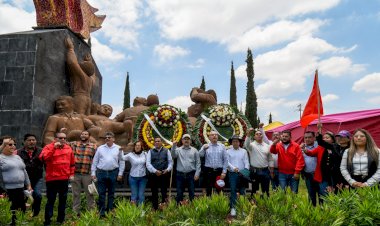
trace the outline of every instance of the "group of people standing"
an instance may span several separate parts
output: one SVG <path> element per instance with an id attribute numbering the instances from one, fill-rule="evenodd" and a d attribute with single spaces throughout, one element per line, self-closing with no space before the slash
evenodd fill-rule
<path id="1" fill-rule="evenodd" d="M 218 141 L 218 133 L 212 130 L 209 135 L 210 143 L 203 145 L 199 151 L 191 145 L 191 137 L 188 133 L 182 136 L 182 146 L 178 147 L 175 141 L 170 149 L 165 148 L 160 137 L 154 138 L 154 147 L 145 153 L 139 140 L 128 145 L 129 153 L 124 153 L 116 143 L 113 132 L 105 132 L 105 144 L 98 146 L 90 142 L 90 132 L 82 131 L 79 142 L 66 142 L 66 134 L 62 132 L 56 133 L 53 141 L 42 149 L 36 146 L 36 136 L 32 134 L 25 134 L 23 147 L 17 151 L 14 138 L 5 138 L 1 146 L 0 165 L 0 188 L 6 192 L 11 204 L 13 226 L 16 219 L 14 211 L 18 209 L 25 211 L 24 193 L 32 192 L 34 200 L 32 207 L 34 216 L 39 215 L 42 196 L 43 172 L 45 168 L 46 193 L 47 201 L 45 208 L 45 225 L 50 225 L 56 196 L 59 198 L 57 222 L 62 223 L 65 218 L 66 201 L 69 181 L 72 185 L 73 203 L 73 211 L 79 215 L 81 210 L 80 195 L 83 189 L 86 195 L 87 209 L 92 210 L 96 207 L 94 194 L 89 191 L 88 186 L 96 182 L 99 195 L 98 206 L 100 217 L 104 217 L 106 212 L 114 208 L 115 189 L 116 181 L 122 181 L 125 168 L 125 161 L 129 161 L 131 165 L 128 181 L 131 188 L 131 202 L 140 205 L 145 201 L 144 195 L 147 183 L 150 182 L 153 208 L 157 209 L 168 200 L 167 191 L 173 180 L 173 158 L 176 162 L 176 171 L 175 175 L 177 192 L 176 200 L 177 204 L 184 204 L 184 190 L 188 189 L 190 202 L 194 199 L 195 185 L 202 173 L 207 196 L 212 195 L 212 191 L 221 192 L 228 177 L 230 190 L 230 216 L 236 216 L 236 202 L 238 194 L 244 195 L 248 182 L 252 182 L 252 195 L 261 189 L 262 195 L 269 195 L 271 183 L 272 189 L 289 187 L 294 193 L 298 192 L 300 176 L 304 178 L 310 199 L 313 205 L 317 205 L 317 196 L 320 203 L 328 192 L 336 192 L 346 187 L 356 188 L 376 185 L 380 180 L 379 150 L 367 130 L 359 129 L 354 132 L 352 139 L 350 132 L 343 130 L 335 135 L 329 131 L 322 135 L 321 128 L 318 133 L 306 131 L 304 135 L 304 142 L 300 145 L 291 140 L 291 131 L 274 132 L 271 140 L 267 139 L 261 124 L 258 129 L 248 129 L 245 141 L 235 135 L 230 138 L 228 148 Z M 201 156 L 206 160 L 201 168 Z M 158 189 L 161 193 L 161 202 L 159 202 Z"/>

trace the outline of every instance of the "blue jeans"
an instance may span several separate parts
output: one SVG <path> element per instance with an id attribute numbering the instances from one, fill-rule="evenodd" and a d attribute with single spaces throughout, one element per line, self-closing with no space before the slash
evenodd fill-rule
<path id="1" fill-rule="evenodd" d="M 271 176 L 271 180 L 272 190 L 276 190 L 279 186 L 279 173 L 278 168 L 275 168 L 274 171 L 274 175 L 273 179 Z"/>
<path id="2" fill-rule="evenodd" d="M 314 180 L 314 173 L 310 173 L 304 172 L 303 174 L 305 178 L 305 182 L 308 192 L 309 199 L 312 203 L 313 206 L 316 206 L 317 199 L 317 195 L 320 196 L 320 192 L 319 183 L 315 181 Z"/>
<path id="3" fill-rule="evenodd" d="M 131 189 L 131 201 L 132 201 L 138 204 L 142 204 L 144 202 L 145 198 L 144 194 L 147 182 L 148 181 L 146 176 L 140 177 L 134 177 L 130 175 L 129 178 L 129 182 Z"/>
<path id="4" fill-rule="evenodd" d="M 327 189 L 328 185 L 328 182 L 326 181 L 321 181 L 323 182 L 319 183 L 319 195 L 320 193 L 319 203 L 322 204 L 323 202 L 323 198 L 320 197 L 324 197 L 328 195 Z"/>
<path id="5" fill-rule="evenodd" d="M 39 178 L 35 183 L 32 183 L 32 187 L 33 191 L 32 195 L 34 200 L 32 206 L 33 212 L 33 216 L 37 216 L 39 214 L 40 210 L 41 203 L 42 197 L 41 191 L 43 183 L 43 178 Z"/>
<path id="6" fill-rule="evenodd" d="M 177 171 L 176 176 L 176 182 L 177 194 L 176 199 L 177 203 L 183 201 L 183 194 L 185 189 L 185 185 L 188 185 L 189 198 L 191 202 L 194 198 L 194 192 L 195 188 L 194 183 L 194 179 L 195 171 L 187 172 L 189 173 L 184 173 Z"/>
<path id="7" fill-rule="evenodd" d="M 97 184 L 99 196 L 98 202 L 98 206 L 100 213 L 101 216 L 104 216 L 106 210 L 108 211 L 113 209 L 114 205 L 114 200 L 115 186 L 118 173 L 119 169 L 117 167 L 116 169 L 108 171 L 97 169 L 96 174 L 98 184 Z M 108 190 L 108 194 L 107 198 L 108 202 L 107 205 L 107 209 L 105 204 L 106 194 Z"/>
<path id="8" fill-rule="evenodd" d="M 291 191 L 295 193 L 298 193 L 299 180 L 295 180 L 293 176 L 295 175 L 293 174 L 286 174 L 279 172 L 279 183 L 280 187 L 284 190 L 287 188 L 285 187 L 290 187 Z"/>
<path id="9" fill-rule="evenodd" d="M 57 194 L 58 194 L 59 198 L 58 211 L 57 222 L 63 223 L 65 216 L 66 202 L 67 198 L 68 188 L 68 180 L 57 180 L 55 181 L 50 181 L 46 182 L 46 190 L 47 202 L 45 208 L 45 225 L 50 225 L 51 223 L 51 218 L 53 215 L 53 209 Z"/>
<path id="10" fill-rule="evenodd" d="M 234 208 L 236 204 L 237 197 L 237 193 L 239 190 L 240 195 L 245 195 L 245 188 L 242 182 L 244 182 L 239 174 L 240 173 L 232 172 L 228 172 L 228 176 L 230 185 L 230 192 L 231 190 L 230 199 L 230 208 Z"/>

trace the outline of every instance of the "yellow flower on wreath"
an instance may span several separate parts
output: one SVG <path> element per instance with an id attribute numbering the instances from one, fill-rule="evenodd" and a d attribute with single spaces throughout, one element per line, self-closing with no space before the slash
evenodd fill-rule
<path id="1" fill-rule="evenodd" d="M 154 148 L 154 141 L 153 134 L 153 130 L 148 121 L 146 121 L 143 126 L 142 131 L 143 138 L 144 142 L 148 145 L 149 148 Z M 182 136 L 183 132 L 182 125 L 181 121 L 178 121 L 175 126 L 174 125 L 175 130 L 173 134 L 173 142 L 179 142 Z M 172 147 L 171 146 L 170 144 L 163 145 L 163 146 L 168 149 Z"/>

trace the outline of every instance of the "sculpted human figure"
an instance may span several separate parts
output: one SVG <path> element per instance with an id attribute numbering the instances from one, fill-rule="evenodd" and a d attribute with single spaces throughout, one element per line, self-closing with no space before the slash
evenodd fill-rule
<path id="1" fill-rule="evenodd" d="M 149 95 L 147 99 L 146 99 L 142 97 L 137 97 L 135 98 L 133 103 L 133 107 L 129 108 L 126 109 L 115 117 L 114 120 L 120 122 L 124 122 L 130 120 L 133 125 L 134 125 L 137 119 L 141 112 L 148 109 L 151 106 L 155 105 L 159 105 L 159 100 L 157 95 Z"/>
<path id="2" fill-rule="evenodd" d="M 71 94 L 74 99 L 74 108 L 75 112 L 82 114 L 89 115 L 91 110 L 91 92 L 93 85 L 95 81 L 95 67 L 92 61 L 92 57 L 89 53 L 84 56 L 83 62 L 79 63 L 75 54 L 74 50 L 74 46 L 71 38 L 67 37 L 66 36 L 65 43 L 67 50 L 67 54 L 66 59 L 69 70 L 71 90 Z"/>
<path id="3" fill-rule="evenodd" d="M 55 101 L 55 106 L 58 113 L 50 116 L 49 117 L 45 125 L 43 136 L 43 143 L 47 144 L 51 143 L 54 139 L 54 134 L 61 131 L 62 129 L 66 128 L 65 133 L 66 131 L 68 141 L 72 141 L 79 140 L 81 131 L 85 130 L 89 130 L 91 134 L 93 134 L 95 138 L 97 133 L 99 129 L 85 116 L 81 114 L 74 112 L 74 99 L 70 96 L 61 96 Z"/>
<path id="4" fill-rule="evenodd" d="M 118 143 L 123 146 L 127 144 L 131 137 L 132 133 L 132 124 L 125 121 L 123 122 L 118 122 L 108 118 L 112 115 L 113 109 L 110 105 L 106 104 L 102 104 L 99 108 L 96 115 L 91 115 L 87 117 L 99 128 L 99 130 L 98 134 L 105 134 L 105 132 L 110 131 L 114 133 L 117 137 L 122 134 L 121 139 L 122 137 L 122 140 L 118 139 Z M 100 137 L 96 140 L 98 140 L 98 144 L 103 144 L 104 142 L 104 138 Z"/>
<path id="5" fill-rule="evenodd" d="M 206 109 L 211 106 L 217 104 L 217 98 L 216 93 L 215 91 L 211 89 L 207 91 L 205 91 L 199 88 L 196 87 L 191 90 L 190 97 L 193 102 L 196 102 L 188 108 L 188 112 L 189 120 L 194 126 L 197 117 Z"/>

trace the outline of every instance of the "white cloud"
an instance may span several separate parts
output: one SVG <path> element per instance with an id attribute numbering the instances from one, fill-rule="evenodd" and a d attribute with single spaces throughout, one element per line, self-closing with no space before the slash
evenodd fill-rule
<path id="1" fill-rule="evenodd" d="M 181 57 L 190 54 L 190 51 L 179 46 L 174 46 L 163 44 L 159 44 L 154 47 L 154 53 L 159 57 L 159 61 L 162 63 L 169 61 L 176 57 Z"/>
<path id="2" fill-rule="evenodd" d="M 197 68 L 201 68 L 203 67 L 205 63 L 205 59 L 201 58 L 199 58 L 193 63 L 188 65 L 189 68 L 193 68 L 193 69 Z"/>
<path id="3" fill-rule="evenodd" d="M 108 46 L 101 43 L 94 37 L 92 37 L 91 40 L 92 48 L 92 52 L 94 59 L 98 62 L 115 62 L 123 60 L 126 58 L 124 54 L 118 51 L 112 49 Z M 132 56 L 128 56 L 128 59 L 132 58 L 130 57 Z"/>
<path id="4" fill-rule="evenodd" d="M 148 1 L 149 6 L 155 14 L 155 17 L 160 26 L 161 32 L 164 37 L 175 40 L 191 38 L 199 38 L 203 40 L 236 45 L 232 40 L 236 40 L 243 41 L 242 45 L 251 41 L 251 35 L 255 30 L 263 32 L 257 37 L 262 40 L 269 34 L 280 34 L 278 38 L 270 37 L 278 43 L 282 41 L 291 39 L 309 32 L 316 31 L 320 25 L 320 22 L 314 23 L 318 20 L 309 20 L 299 23 L 287 22 L 283 32 L 278 31 L 279 24 L 262 28 L 256 26 L 277 20 L 285 20 L 310 13 L 324 11 L 336 6 L 341 0 L 323 1 L 294 1 L 290 2 L 286 1 L 278 0 L 271 1 L 270 8 L 267 2 L 256 0 L 235 2 L 228 0 L 210 0 L 206 1 L 202 0 L 183 1 L 169 0 Z M 240 49 L 241 48 L 238 44 L 230 50 Z M 265 45 L 271 40 L 261 41 Z"/>
<path id="5" fill-rule="evenodd" d="M 166 101 L 165 103 L 176 107 L 181 109 L 182 111 L 187 112 L 188 107 L 194 104 L 191 100 L 189 96 L 177 96 L 179 97 L 175 97 Z"/>
<path id="6" fill-rule="evenodd" d="M 367 75 L 362 78 L 354 83 L 352 89 L 354 91 L 359 92 L 376 93 L 380 93 L 379 85 L 380 83 L 380 73 L 374 73 Z"/>
<path id="7" fill-rule="evenodd" d="M 329 103 L 331 102 L 339 99 L 339 96 L 338 96 L 334 94 L 327 94 L 324 96 L 322 96 L 322 100 L 325 105 L 325 103 Z"/>
<path id="8" fill-rule="evenodd" d="M 325 60 L 319 62 L 319 66 L 318 68 L 321 75 L 323 75 L 333 77 L 337 77 L 349 74 L 354 74 L 362 71 L 366 68 L 365 67 L 364 65 L 357 64 L 353 64 L 350 58 L 344 57 L 332 57 Z"/>
<path id="9" fill-rule="evenodd" d="M 245 51 L 249 47 L 256 49 L 261 47 L 265 47 L 277 44 L 285 41 L 294 40 L 301 36 L 310 35 L 318 30 L 319 27 L 325 23 L 324 21 L 307 19 L 301 22 L 283 21 L 279 21 L 269 25 L 266 27 L 257 26 L 251 29 L 239 36 L 234 37 L 227 41 L 228 45 L 228 50 L 231 52 L 238 52 Z"/>
<path id="10" fill-rule="evenodd" d="M 255 62 L 255 78 L 259 80 L 264 80 L 265 82 L 259 85 L 256 90 L 259 97 L 264 97 L 272 96 L 271 97 L 288 95 L 295 92 L 303 91 L 303 86 L 307 77 L 314 75 L 314 71 L 317 67 L 319 55 L 336 51 L 337 48 L 321 39 L 305 36 L 289 44 L 285 47 L 281 49 L 265 53 L 256 57 Z"/>
<path id="11" fill-rule="evenodd" d="M 377 97 L 373 97 L 367 100 L 367 102 L 375 105 L 380 105 L 380 96 L 375 96 Z"/>
<path id="12" fill-rule="evenodd" d="M 0 3 L 0 34 L 6 33 L 17 32 L 28 30 L 31 30 L 32 26 L 36 26 L 36 17 L 35 12 L 30 13 L 22 9 L 8 4 Z"/>
<path id="13" fill-rule="evenodd" d="M 111 44 L 118 45 L 131 49 L 135 49 L 139 47 L 138 38 L 139 34 L 138 32 L 142 25 L 140 24 L 139 19 L 142 13 L 143 9 L 143 2 L 138 0 L 131 0 L 127 1 L 123 0 L 89 0 L 89 3 L 94 7 L 99 9 L 98 15 L 104 14 L 107 16 L 102 25 L 101 29 L 95 33 L 97 35 L 102 34 L 108 39 Z"/>

